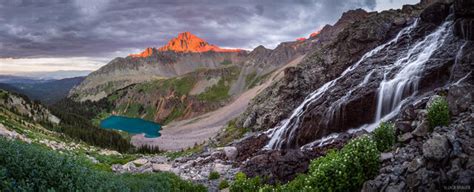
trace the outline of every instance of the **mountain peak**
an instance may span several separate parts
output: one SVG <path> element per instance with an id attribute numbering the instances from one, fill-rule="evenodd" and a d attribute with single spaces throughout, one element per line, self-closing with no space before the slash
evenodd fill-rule
<path id="1" fill-rule="evenodd" d="M 204 40 L 189 32 L 183 32 L 178 34 L 178 36 L 172 39 L 164 46 L 158 49 L 159 51 L 163 51 L 186 52 L 206 52 L 210 51 L 219 52 L 238 52 L 242 50 L 238 49 L 224 49 L 219 47 L 215 45 L 210 44 Z"/>
<path id="2" fill-rule="evenodd" d="M 155 48 L 146 48 L 143 52 L 136 54 L 131 54 L 128 56 L 135 57 L 148 57 L 152 55 L 156 51 L 165 52 L 163 51 L 184 52 L 193 52 L 197 53 L 213 51 L 214 52 L 239 52 L 243 50 L 239 49 L 227 49 L 221 48 L 215 45 L 210 44 L 204 40 L 198 37 L 190 32 L 183 32 L 178 34 L 178 36 L 172 39 L 165 45 L 157 49 Z"/>

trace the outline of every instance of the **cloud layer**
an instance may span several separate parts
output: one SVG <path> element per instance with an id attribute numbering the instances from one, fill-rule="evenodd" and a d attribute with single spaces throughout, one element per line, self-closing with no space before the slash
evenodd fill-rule
<path id="1" fill-rule="evenodd" d="M 269 47 L 273 47 L 283 41 L 293 40 L 298 37 L 306 36 L 328 23 L 334 23 L 344 11 L 356 8 L 363 8 L 367 10 L 372 10 L 401 7 L 401 3 L 414 3 L 416 0 L 405 0 L 399 3 L 389 0 L 259 0 L 223 1 L 205 0 L 200 1 L 180 0 L 165 0 L 161 1 L 149 0 L 73 0 L 69 1 L 59 0 L 6 0 L 0 2 L 0 57 L 110 57 L 115 56 L 146 47 L 152 46 L 157 47 L 164 44 L 179 32 L 189 31 L 212 43 L 224 47 L 234 47 L 250 49 L 261 44 Z"/>

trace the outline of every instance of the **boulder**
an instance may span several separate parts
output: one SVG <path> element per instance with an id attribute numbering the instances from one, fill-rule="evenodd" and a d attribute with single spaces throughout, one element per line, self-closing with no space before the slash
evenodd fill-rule
<path id="1" fill-rule="evenodd" d="M 410 133 L 406 133 L 404 134 L 400 136 L 399 136 L 398 140 L 403 143 L 406 143 L 410 141 L 413 137 L 414 136 Z"/>
<path id="2" fill-rule="evenodd" d="M 434 134 L 433 137 L 425 142 L 422 147 L 423 155 L 425 158 L 438 161 L 448 157 L 450 151 L 448 139 L 444 136 L 438 134 Z"/>
<path id="3" fill-rule="evenodd" d="M 152 163 L 156 163 L 160 164 L 168 162 L 168 158 L 164 156 L 155 156 L 151 158 L 150 161 Z"/>
<path id="4" fill-rule="evenodd" d="M 430 130 L 428 122 L 424 120 L 424 121 L 421 122 L 415 129 L 412 133 L 414 135 L 419 137 L 423 137 L 427 135 L 428 134 Z"/>
<path id="5" fill-rule="evenodd" d="M 224 147 L 224 149 L 223 149 L 225 154 L 227 158 L 227 159 L 231 160 L 235 160 L 238 154 L 238 151 L 236 147 Z"/>
<path id="6" fill-rule="evenodd" d="M 125 164 L 122 166 L 122 171 L 127 172 L 131 172 L 135 170 L 136 168 L 135 164 L 133 162 L 129 162 Z"/>
<path id="7" fill-rule="evenodd" d="M 410 104 L 411 105 L 408 105 L 402 110 L 401 117 L 403 120 L 413 120 L 415 119 L 417 114 L 415 113 L 415 109 L 414 105 Z"/>
<path id="8" fill-rule="evenodd" d="M 168 164 L 152 164 L 152 170 L 155 172 L 160 172 L 158 171 L 165 172 L 170 172 L 172 167 L 172 165 Z"/>
<path id="9" fill-rule="evenodd" d="M 141 159 L 137 159 L 133 161 L 132 162 L 136 165 L 143 165 L 149 162 L 148 160 L 144 158 L 139 158 Z"/>
<path id="10" fill-rule="evenodd" d="M 387 153 L 381 153 L 380 157 L 380 161 L 383 161 L 381 162 L 389 160 L 393 158 L 393 153 L 389 152 Z"/>
<path id="11" fill-rule="evenodd" d="M 412 126 L 410 121 L 397 121 L 395 124 L 396 130 L 400 132 L 401 133 L 406 133 L 412 131 Z"/>

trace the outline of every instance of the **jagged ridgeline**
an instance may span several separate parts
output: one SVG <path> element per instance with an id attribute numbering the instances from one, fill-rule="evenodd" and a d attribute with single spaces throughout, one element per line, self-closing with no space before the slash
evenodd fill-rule
<path id="1" fill-rule="evenodd" d="M 76 101 L 98 101 L 105 98 L 111 105 L 111 111 L 100 114 L 96 119 L 102 119 L 111 113 L 131 117 L 136 117 L 164 124 L 177 120 L 189 119 L 220 108 L 228 104 L 246 91 L 264 82 L 277 70 L 284 65 L 304 55 L 316 43 L 312 39 L 282 43 L 273 50 L 260 46 L 250 52 L 237 49 L 223 49 L 209 43 L 188 32 L 180 34 L 166 45 L 160 48 L 148 48 L 140 54 L 132 54 L 124 58 L 117 58 L 98 70 L 92 73 L 79 85 L 70 91 L 69 98 Z"/>
<path id="2" fill-rule="evenodd" d="M 313 51 L 289 76 L 290 82 L 297 82 L 302 88 L 294 89 L 289 82 L 282 82 L 275 85 L 280 89 L 291 89 L 295 92 L 283 92 L 278 96 L 270 89 L 258 96 L 237 122 L 239 126 L 256 130 L 276 128 L 267 147 L 274 148 L 293 148 L 300 147 L 328 135 L 353 129 L 362 128 L 369 131 L 381 121 L 387 121 L 397 115 L 402 107 L 417 97 L 436 88 L 444 86 L 466 75 L 466 69 L 456 66 L 459 71 L 451 70 L 456 60 L 470 57 L 465 51 L 468 41 L 462 40 L 453 34 L 459 22 L 447 4 L 439 2 L 427 8 L 421 13 L 419 7 L 406 6 L 400 11 L 385 11 L 379 14 L 369 14 L 363 22 L 354 24 L 342 32 L 328 45 Z M 361 34 L 364 28 L 368 33 Z M 349 47 L 354 50 L 346 52 Z M 418 13 L 420 18 L 414 18 Z"/>

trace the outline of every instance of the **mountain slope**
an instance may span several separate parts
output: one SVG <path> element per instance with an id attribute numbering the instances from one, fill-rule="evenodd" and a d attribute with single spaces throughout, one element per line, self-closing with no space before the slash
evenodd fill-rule
<path id="1" fill-rule="evenodd" d="M 87 76 L 83 83 L 71 90 L 69 95 L 78 100 L 97 100 L 106 96 L 114 91 L 132 84 L 163 78 L 169 78 L 179 76 L 196 70 L 200 68 L 208 68 L 212 69 L 221 67 L 230 64 L 236 64 L 241 63 L 247 53 L 241 50 L 223 51 L 226 49 L 221 49 L 211 45 L 199 38 L 189 33 L 183 33 L 177 38 L 170 41 L 168 47 L 166 46 L 159 49 L 155 48 L 147 48 L 143 53 L 137 54 L 133 54 L 125 58 L 116 58 L 103 67 Z"/>

